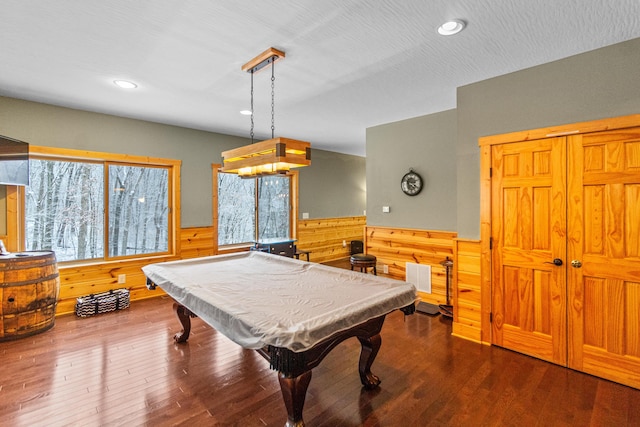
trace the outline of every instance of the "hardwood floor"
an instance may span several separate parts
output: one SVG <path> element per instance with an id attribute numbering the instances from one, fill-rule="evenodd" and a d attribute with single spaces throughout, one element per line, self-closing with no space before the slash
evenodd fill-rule
<path id="1" fill-rule="evenodd" d="M 0 424 L 4 426 L 160 426 L 181 425 L 204 426 L 282 426 L 287 418 L 276 374 L 256 351 L 242 349 L 198 319 L 194 319 L 191 338 L 187 344 L 173 344 L 172 335 L 180 329 L 169 298 L 163 297 L 132 303 L 129 309 L 88 318 L 60 317 L 52 330 L 20 340 L 0 343 Z M 362 390 L 357 370 L 360 345 L 356 339 L 350 339 L 334 349 L 313 372 L 304 410 L 307 426 L 640 426 L 640 391 L 573 371 L 499 348 L 480 345 L 451 336 L 451 323 L 439 315 L 435 317 L 417 313 L 406 318 L 398 311 L 388 316 L 382 331 L 383 345 L 371 370 L 382 379 L 381 387 L 372 391 Z"/>

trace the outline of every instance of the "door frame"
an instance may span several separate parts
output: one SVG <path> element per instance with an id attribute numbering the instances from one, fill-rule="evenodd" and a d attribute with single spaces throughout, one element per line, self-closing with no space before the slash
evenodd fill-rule
<path id="1" fill-rule="evenodd" d="M 481 248 L 480 268 L 481 280 L 481 341 L 486 344 L 491 344 L 492 339 L 491 335 L 492 331 L 491 323 L 492 309 L 491 299 L 492 295 L 492 266 L 491 233 L 492 228 L 491 217 L 491 147 L 494 145 L 555 137 L 634 127 L 640 126 L 640 114 L 575 123 L 489 136 L 479 138 L 480 156 L 480 226 Z"/>

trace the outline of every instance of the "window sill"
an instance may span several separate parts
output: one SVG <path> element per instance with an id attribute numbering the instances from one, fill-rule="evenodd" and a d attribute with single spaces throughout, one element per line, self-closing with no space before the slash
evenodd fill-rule
<path id="1" fill-rule="evenodd" d="M 174 254 L 162 254 L 162 255 L 134 258 L 126 258 L 110 260 L 103 260 L 105 259 L 97 260 L 75 261 L 57 261 L 58 269 L 82 268 L 89 267 L 94 267 L 119 264 L 130 264 L 134 263 L 139 264 L 150 264 L 177 260 L 181 258 Z"/>
<path id="2" fill-rule="evenodd" d="M 249 251 L 253 244 L 248 243 L 244 243 L 242 244 L 226 245 L 218 247 L 218 254 L 225 254 L 238 252 Z"/>

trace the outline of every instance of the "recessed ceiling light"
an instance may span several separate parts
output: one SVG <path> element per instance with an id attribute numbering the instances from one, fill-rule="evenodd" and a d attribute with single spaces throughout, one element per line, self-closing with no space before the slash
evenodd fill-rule
<path id="1" fill-rule="evenodd" d="M 245 115 L 250 115 L 252 114 L 251 110 L 242 110 L 241 109 L 240 114 Z"/>
<path id="2" fill-rule="evenodd" d="M 464 21 L 456 19 L 445 22 L 438 29 L 438 33 L 445 36 L 452 35 L 456 34 L 460 32 L 465 28 L 466 24 Z"/>
<path id="3" fill-rule="evenodd" d="M 137 84 L 134 83 L 129 81 L 123 80 L 114 80 L 114 84 L 115 84 L 119 87 L 125 89 L 133 89 L 137 87 Z"/>

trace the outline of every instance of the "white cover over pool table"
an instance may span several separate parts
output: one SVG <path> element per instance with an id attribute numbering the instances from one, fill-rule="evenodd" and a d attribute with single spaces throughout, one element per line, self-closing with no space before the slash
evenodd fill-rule
<path id="1" fill-rule="evenodd" d="M 142 267 L 147 278 L 177 301 L 217 330 L 244 348 L 258 349 L 268 345 L 286 348 L 295 352 L 304 351 L 337 332 L 345 330 L 368 320 L 413 304 L 416 298 L 416 289 L 411 283 L 297 260 L 255 251 L 154 264 Z"/>

